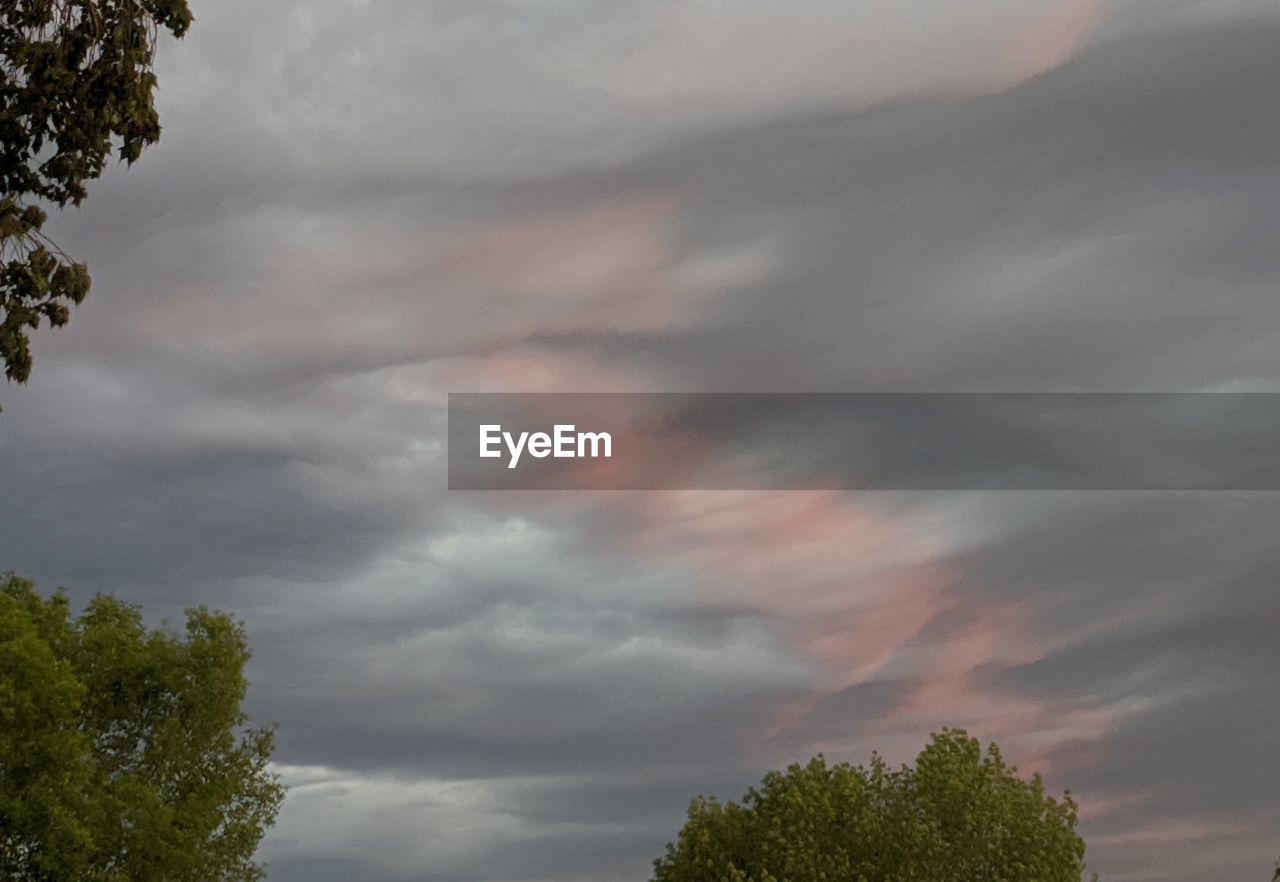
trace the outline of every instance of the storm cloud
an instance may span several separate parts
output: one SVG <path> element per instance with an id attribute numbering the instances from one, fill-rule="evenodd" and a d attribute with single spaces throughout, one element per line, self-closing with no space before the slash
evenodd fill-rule
<path id="1" fill-rule="evenodd" d="M 1090 866 L 1110 882 L 1266 877 L 1279 846 L 1278 550 L 1280 497 L 1272 493 L 852 493 L 840 491 L 465 493 L 446 491 L 446 393 L 453 391 L 1280 391 L 1280 314 L 1279 17 L 1272 3 L 994 0 L 945 11 L 930 3 L 490 3 L 281 2 L 199 4 L 190 37 L 161 50 L 163 140 L 131 170 L 112 168 L 80 210 L 56 218 L 58 241 L 91 264 L 95 290 L 64 331 L 37 335 L 32 383 L 3 390 L 0 564 L 74 595 L 113 591 L 161 619 L 203 602 L 243 617 L 253 645 L 251 716 L 279 722 L 278 767 L 293 789 L 262 851 L 275 880 L 641 880 L 698 792 L 734 797 L 769 768 L 823 751 L 833 758 L 909 760 L 933 728 L 961 724 L 1081 800 Z"/>

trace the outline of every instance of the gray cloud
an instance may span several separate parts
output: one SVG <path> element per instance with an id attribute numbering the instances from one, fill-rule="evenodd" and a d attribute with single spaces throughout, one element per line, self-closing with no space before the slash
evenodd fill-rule
<path id="1" fill-rule="evenodd" d="M 165 141 L 130 173 L 112 170 L 80 212 L 59 218 L 61 239 L 93 265 L 96 291 L 65 331 L 38 336 L 32 385 L 6 389 L 0 435 L 7 500 L 0 522 L 0 563 L 73 591 L 114 590 L 160 616 L 203 601 L 245 617 L 254 645 L 252 715 L 280 721 L 281 768 L 296 787 L 264 850 L 277 880 L 641 879 L 696 792 L 735 796 L 766 768 L 817 750 L 860 760 L 874 747 L 906 760 L 931 727 L 961 721 L 1082 796 L 1095 867 L 1109 880 L 1265 877 L 1274 851 L 1275 653 L 1275 498 L 1264 495 L 837 496 L 695 499 L 679 496 L 459 496 L 444 491 L 443 393 L 464 388 L 852 389 L 1274 389 L 1276 381 L 1276 16 L 1264 3 L 1086 5 L 990 3 L 967 20 L 935 21 L 925 4 L 876 4 L 847 18 L 823 4 L 789 11 L 624 3 L 353 5 L 331 3 L 199 6 L 190 41 L 163 50 Z M 1035 78 L 1025 34 L 1037 41 L 1051 71 Z"/>

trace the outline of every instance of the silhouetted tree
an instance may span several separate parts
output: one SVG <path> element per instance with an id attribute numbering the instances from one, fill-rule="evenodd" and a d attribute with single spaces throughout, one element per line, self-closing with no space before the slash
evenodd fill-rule
<path id="1" fill-rule="evenodd" d="M 32 369 L 28 333 L 46 320 L 52 327 L 67 323 L 71 307 L 80 303 L 89 292 L 90 278 L 86 267 L 68 256 L 41 232 L 47 216 L 43 205 L 79 204 L 87 194 L 85 183 L 100 176 L 113 149 L 130 165 L 161 135 L 153 97 L 156 81 L 153 64 L 157 35 L 162 29 L 180 38 L 193 20 L 185 0 L 3 0 L 0 4 L 0 61 L 5 73 L 0 89 L 0 358 L 8 379 L 23 383 Z"/>

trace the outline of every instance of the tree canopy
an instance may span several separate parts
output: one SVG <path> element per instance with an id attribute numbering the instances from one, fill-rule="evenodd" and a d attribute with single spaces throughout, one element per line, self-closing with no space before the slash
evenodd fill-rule
<path id="1" fill-rule="evenodd" d="M 184 634 L 146 627 L 138 610 L 106 595 L 97 597 L 75 618 L 64 595 L 42 598 L 29 581 L 0 574 L 0 879 L 29 882 L 243 882 L 263 875 L 253 858 L 259 840 L 276 815 L 284 790 L 267 765 L 274 746 L 272 728 L 248 729 L 241 705 L 247 687 L 243 669 L 250 654 L 241 628 L 226 616 L 201 608 L 188 611 Z"/>
<path id="2" fill-rule="evenodd" d="M 1085 846 L 1076 832 L 1077 809 L 1068 792 L 1059 800 L 1047 794 L 1038 775 L 1024 781 L 1006 764 L 994 744 L 984 753 L 979 742 L 960 730 L 943 730 L 920 752 L 914 767 L 890 768 L 882 758 L 874 755 L 869 766 L 829 765 L 822 756 L 769 774 L 739 802 L 722 803 L 704 796 L 693 800 L 686 824 L 655 865 L 654 882 L 1080 882 Z"/>
<path id="3" fill-rule="evenodd" d="M 0 64 L 5 69 L 0 91 L 0 356 L 7 378 L 23 383 L 30 376 L 31 362 L 28 333 L 45 321 L 56 327 L 68 322 L 71 306 L 81 303 L 91 287 L 87 268 L 66 255 L 42 233 L 47 214 L 39 203 L 61 206 L 80 203 L 87 194 L 85 183 L 100 176 L 113 149 L 130 165 L 161 133 L 154 98 L 156 80 L 153 65 L 157 35 L 162 29 L 180 38 L 193 20 L 185 0 L 9 0 L 0 4 Z"/>

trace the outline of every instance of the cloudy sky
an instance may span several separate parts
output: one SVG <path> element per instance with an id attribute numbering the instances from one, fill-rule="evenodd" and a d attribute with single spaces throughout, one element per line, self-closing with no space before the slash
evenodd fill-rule
<path id="1" fill-rule="evenodd" d="M 276 882 L 608 882 L 644 879 L 696 792 L 734 797 L 769 768 L 811 755 L 909 760 L 934 728 L 963 725 L 1080 799 L 1091 867 L 1108 882 L 1266 879 L 1280 849 L 1279 496 L 1268 493 L 847 493 L 829 492 L 451 493 L 445 489 L 445 395 L 450 391 L 1045 391 L 1280 390 L 1280 11 L 1271 0 L 865 0 L 542 0 L 192 0 L 197 22 L 186 40 L 161 47 L 163 141 L 130 171 L 114 168 L 55 232 L 94 271 L 94 292 L 66 329 L 37 336 L 32 382 L 2 389 L 0 564 L 83 598 L 101 589 L 142 604 L 156 620 L 206 602 L 244 618 L 254 647 L 252 716 L 279 722 L 278 766 L 293 790 L 261 852 Z"/>

